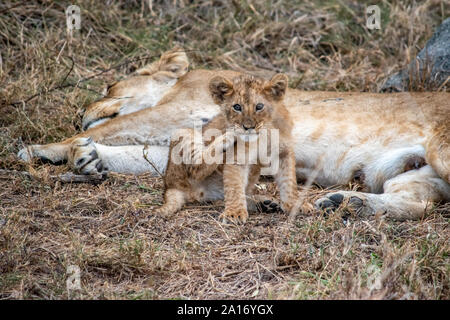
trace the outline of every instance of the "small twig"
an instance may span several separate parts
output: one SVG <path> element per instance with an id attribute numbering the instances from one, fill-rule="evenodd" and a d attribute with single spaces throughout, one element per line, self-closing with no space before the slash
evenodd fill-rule
<path id="1" fill-rule="evenodd" d="M 156 166 L 149 158 L 148 160 L 147 154 L 144 152 L 147 150 L 148 146 L 149 145 L 145 144 L 143 150 L 143 156 L 146 161 L 152 166 L 159 175 L 161 177 L 163 177 L 163 175 Z"/>
<path id="2" fill-rule="evenodd" d="M 66 80 L 70 74 L 73 70 L 75 63 L 72 57 L 70 55 L 69 57 L 72 62 L 72 63 L 71 67 L 69 71 L 61 82 L 60 85 L 63 85 Z"/>
<path id="3" fill-rule="evenodd" d="M 47 94 L 51 92 L 69 87 L 74 87 L 82 89 L 91 91 L 100 94 L 92 89 L 84 88 L 79 86 L 80 83 L 85 82 L 101 75 L 112 70 L 117 69 L 123 66 L 130 64 L 130 63 L 147 59 L 154 57 L 153 55 L 147 55 L 142 57 L 129 60 L 97 73 L 91 76 L 87 77 L 81 79 L 75 83 L 68 83 L 63 86 L 63 83 L 67 78 L 72 71 L 74 64 L 72 57 L 69 57 L 73 63 L 72 68 L 66 76 L 61 84 L 48 90 L 42 90 L 35 94 L 24 100 L 9 103 L 8 105 L 20 105 L 26 103 L 39 96 L 43 94 Z M 185 52 L 195 52 L 200 50 L 193 49 L 191 50 L 179 50 Z"/>
<path id="4" fill-rule="evenodd" d="M 14 106 L 18 105 L 25 104 L 30 101 L 36 97 L 41 95 L 42 94 L 47 94 L 53 91 L 61 89 L 68 87 L 73 86 L 73 84 L 67 84 L 65 85 L 61 85 L 50 89 L 46 91 L 41 91 L 36 94 L 35 94 L 24 100 L 20 101 L 12 102 L 7 105 L 11 105 Z"/>
<path id="5" fill-rule="evenodd" d="M 47 94 L 57 90 L 63 89 L 69 87 L 74 87 L 83 89 L 90 90 L 79 86 L 80 83 L 85 82 L 101 75 L 112 70 L 117 69 L 123 66 L 133 62 L 143 60 L 152 57 L 151 54 L 143 57 L 126 61 L 125 62 L 99 72 L 91 76 L 83 78 L 78 81 L 74 83 L 61 84 L 55 87 L 51 88 L 47 90 L 43 90 L 31 96 L 24 100 L 9 103 L 8 105 L 20 105 L 26 103 L 39 96 L 43 94 Z M 63 82 L 64 82 L 69 74 L 68 73 Z"/>
<path id="6" fill-rule="evenodd" d="M 20 6 L 25 4 L 27 3 L 17 3 L 17 4 L 6 8 L 0 11 L 0 14 L 4 14 L 3 13 L 8 11 L 12 9 Z"/>

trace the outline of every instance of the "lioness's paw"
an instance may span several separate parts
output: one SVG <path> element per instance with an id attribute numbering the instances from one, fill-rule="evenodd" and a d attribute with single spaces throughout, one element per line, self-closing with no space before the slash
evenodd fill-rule
<path id="1" fill-rule="evenodd" d="M 88 175 L 101 173 L 105 175 L 108 169 L 103 164 L 101 159 L 100 159 L 94 143 L 92 139 L 89 137 L 87 138 L 78 138 L 73 141 L 70 149 L 69 156 L 69 162 L 76 171 L 80 173 Z"/>
<path id="2" fill-rule="evenodd" d="M 367 209 L 363 198 L 358 192 L 337 192 L 333 193 L 328 193 L 325 197 L 318 199 L 315 203 L 316 208 L 321 210 L 328 214 L 333 212 L 341 206 L 347 210 L 355 212 L 358 214 L 362 213 L 366 213 Z"/>
<path id="3" fill-rule="evenodd" d="M 279 203 L 275 201 L 270 199 L 266 199 L 261 201 L 256 204 L 258 211 L 259 211 L 263 213 L 270 213 L 283 212 Z"/>
<path id="4" fill-rule="evenodd" d="M 17 155 L 20 160 L 27 162 L 31 162 L 32 158 L 33 158 L 33 154 L 32 149 L 31 147 L 27 147 L 20 150 Z"/>
<path id="5" fill-rule="evenodd" d="M 220 219 L 221 217 L 223 223 L 225 223 L 229 221 L 236 224 L 242 223 L 246 222 L 248 218 L 248 214 L 247 210 L 243 209 L 235 210 L 226 209 L 220 216 Z"/>

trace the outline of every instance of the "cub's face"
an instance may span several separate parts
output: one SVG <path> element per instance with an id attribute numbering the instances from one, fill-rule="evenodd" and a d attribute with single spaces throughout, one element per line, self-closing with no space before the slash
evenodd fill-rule
<path id="1" fill-rule="evenodd" d="M 273 116 L 282 100 L 286 90 L 288 81 L 287 76 L 281 74 L 277 74 L 269 81 L 262 80 L 249 75 L 244 75 L 229 79 L 221 76 L 217 76 L 210 80 L 209 88 L 211 95 L 214 100 L 222 109 L 226 117 L 228 129 L 234 129 L 239 138 L 245 141 L 253 140 L 258 134 L 261 129 L 273 128 L 272 123 Z"/>

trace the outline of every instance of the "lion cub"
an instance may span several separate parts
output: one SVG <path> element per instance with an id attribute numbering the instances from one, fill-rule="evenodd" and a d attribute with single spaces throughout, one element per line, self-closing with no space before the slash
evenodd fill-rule
<path id="1" fill-rule="evenodd" d="M 212 98 L 221 108 L 221 112 L 197 132 L 197 140 L 195 129 L 186 129 L 178 131 L 172 138 L 168 163 L 164 179 L 165 189 L 164 204 L 156 211 L 163 214 L 175 213 L 187 202 L 225 199 L 225 209 L 221 217 L 236 222 L 245 222 L 248 217 L 247 208 L 254 211 L 260 204 L 269 205 L 268 199 L 258 204 L 251 196 L 262 170 L 271 167 L 274 163 L 279 164 L 271 174 L 275 176 L 281 198 L 281 209 L 289 214 L 296 209 L 297 191 L 294 154 L 291 133 L 293 125 L 283 101 L 288 82 L 287 75 L 277 74 L 269 82 L 247 75 L 243 75 L 230 79 L 217 75 L 209 81 L 209 90 Z"/>

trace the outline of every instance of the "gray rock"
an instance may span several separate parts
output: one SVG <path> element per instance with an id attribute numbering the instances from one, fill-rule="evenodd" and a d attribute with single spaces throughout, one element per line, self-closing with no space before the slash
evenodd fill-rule
<path id="1" fill-rule="evenodd" d="M 428 89 L 436 88 L 446 81 L 450 74 L 450 18 L 447 18 L 437 29 L 425 46 L 419 53 L 415 60 L 410 63 L 405 69 L 389 77 L 380 90 L 383 92 L 391 92 L 408 91 L 410 87 L 417 87 L 417 83 Z"/>

